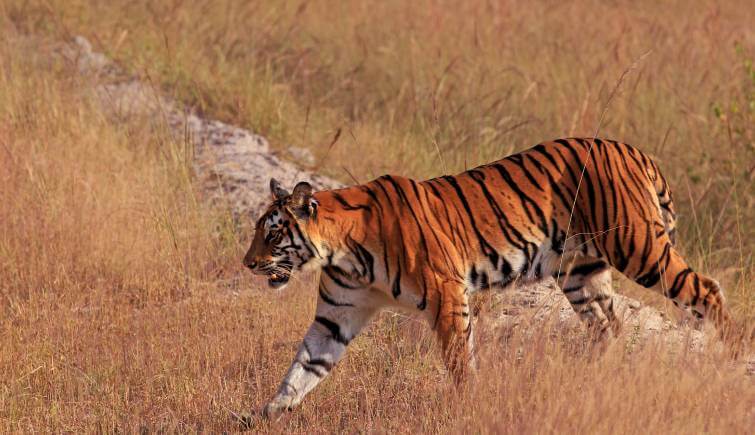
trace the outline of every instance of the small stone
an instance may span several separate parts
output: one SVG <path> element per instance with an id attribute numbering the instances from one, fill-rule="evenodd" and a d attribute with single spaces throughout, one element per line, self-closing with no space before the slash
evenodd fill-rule
<path id="1" fill-rule="evenodd" d="M 84 37 L 80 35 L 76 35 L 73 40 L 74 44 L 78 45 L 80 49 L 83 53 L 88 54 L 92 53 L 92 47 L 90 42 Z"/>

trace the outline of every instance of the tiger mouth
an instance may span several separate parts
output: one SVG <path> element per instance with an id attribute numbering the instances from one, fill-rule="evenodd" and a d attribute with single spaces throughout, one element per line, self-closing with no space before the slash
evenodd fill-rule
<path id="1" fill-rule="evenodd" d="M 271 273 L 268 277 L 268 283 L 271 288 L 277 288 L 281 287 L 286 284 L 290 278 L 290 274 L 275 273 Z"/>

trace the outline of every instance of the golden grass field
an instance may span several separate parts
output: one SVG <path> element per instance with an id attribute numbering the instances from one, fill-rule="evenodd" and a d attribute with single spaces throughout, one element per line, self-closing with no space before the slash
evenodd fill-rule
<path id="1" fill-rule="evenodd" d="M 315 295 L 311 276 L 279 293 L 270 291 L 240 266 L 252 221 L 235 222 L 227 210 L 206 206 L 192 176 L 189 152 L 157 124 L 115 121 L 103 115 L 75 68 L 48 55 L 55 44 L 80 34 L 125 68 L 203 114 L 260 132 L 284 155 L 289 144 L 311 148 L 318 161 L 317 170 L 347 182 L 364 181 L 388 172 L 420 178 L 457 172 L 555 137 L 598 134 L 636 145 L 656 158 L 675 190 L 682 250 L 692 265 L 722 282 L 734 317 L 751 331 L 755 322 L 755 144 L 755 9 L 749 1 L 707 2 L 407 1 L 185 1 L 5 0 L 0 3 L 0 432 L 235 431 L 229 412 L 259 409 L 273 393 L 313 315 Z M 455 389 L 443 367 L 429 328 L 414 319 L 387 312 L 352 344 L 345 359 L 299 409 L 274 422 L 258 421 L 253 430 L 286 432 L 747 433 L 755 426 L 755 378 L 721 352 L 689 353 L 657 343 L 634 347 L 616 341 L 602 355 L 589 350 L 580 331 L 555 334 L 549 324 L 535 325 L 532 339 L 515 330 L 505 334 L 484 326 L 496 313 L 482 302 L 479 373 L 463 388 Z M 661 307 L 662 300 L 620 279 L 620 291 Z M 330 143 L 338 128 L 343 132 L 333 147 Z"/>

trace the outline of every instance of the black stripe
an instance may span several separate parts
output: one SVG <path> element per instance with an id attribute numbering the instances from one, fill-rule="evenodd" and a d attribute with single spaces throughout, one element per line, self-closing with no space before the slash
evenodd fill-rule
<path id="1" fill-rule="evenodd" d="M 498 254 L 482 235 L 477 226 L 470 206 L 460 186 L 455 178 L 451 176 L 444 176 L 442 179 L 452 186 L 457 196 L 460 200 L 465 211 L 470 221 L 470 224 L 477 238 L 484 255 L 486 255 L 492 263 L 497 267 L 499 256 Z"/>
<path id="2" fill-rule="evenodd" d="M 452 259 L 453 255 L 448 251 L 448 247 L 446 243 L 442 243 L 436 230 L 434 230 L 434 226 L 427 221 L 427 210 L 429 206 L 429 202 L 426 202 L 427 206 L 424 205 L 418 188 L 421 186 L 412 179 L 408 179 L 416 198 L 419 207 L 423 212 L 423 219 L 437 245 L 441 250 L 443 252 L 446 265 L 449 271 L 453 271 L 457 268 Z M 426 200 L 428 199 L 427 192 L 423 185 L 424 196 Z M 460 275 L 459 280 L 463 279 Z"/>
<path id="3" fill-rule="evenodd" d="M 398 298 L 401 293 L 400 280 L 401 271 L 400 264 L 397 265 L 398 269 L 393 283 L 392 290 L 392 294 L 394 298 Z"/>
<path id="4" fill-rule="evenodd" d="M 443 196 L 436 186 L 432 183 L 438 181 L 435 179 L 429 179 L 431 180 L 427 180 L 426 184 L 430 187 L 431 192 L 439 199 L 444 200 Z"/>
<path id="5" fill-rule="evenodd" d="M 559 166 L 553 157 L 553 156 L 548 153 L 544 144 L 539 144 L 532 148 L 532 150 L 541 154 L 553 165 L 555 169 L 559 170 Z"/>
<path id="6" fill-rule="evenodd" d="M 396 225 L 396 227 L 399 239 L 399 245 L 396 249 L 396 261 L 397 265 L 401 264 L 404 257 L 404 253 L 409 251 L 404 238 L 403 229 L 401 225 Z M 385 196 L 388 202 L 388 206 L 395 210 L 399 210 L 399 205 L 398 204 L 394 206 L 390 195 L 379 179 L 374 181 L 374 182 L 381 190 Z M 388 276 L 388 272 L 386 252 L 384 249 L 384 258 L 386 258 L 386 276 Z M 394 218 L 398 217 L 394 211 Z"/>
<path id="7" fill-rule="evenodd" d="M 652 271 L 653 269 L 657 269 L 659 260 L 658 255 L 653 255 L 655 251 L 657 237 L 656 239 L 653 229 L 650 225 L 647 225 L 645 240 L 645 249 L 643 249 L 641 268 L 638 270 L 637 275 L 642 274 L 646 267 L 649 268 L 648 271 Z"/>
<path id="8" fill-rule="evenodd" d="M 327 373 L 322 373 L 314 366 L 309 365 L 308 363 L 299 361 L 300 364 L 304 370 L 315 375 L 320 378 L 326 377 Z"/>
<path id="9" fill-rule="evenodd" d="M 528 242 L 518 230 L 512 225 L 487 187 L 483 173 L 478 170 L 473 170 L 468 172 L 471 179 L 475 181 L 483 193 L 490 207 L 497 219 L 497 222 L 503 234 L 512 246 L 529 254 L 527 247 Z M 517 238 L 518 242 L 513 239 L 511 234 Z M 528 262 L 531 259 L 528 254 Z M 497 268 L 497 262 L 493 264 Z"/>
<path id="10" fill-rule="evenodd" d="M 601 181 L 607 181 L 605 162 L 601 157 L 600 165 L 599 166 L 598 155 L 599 151 L 597 146 L 595 145 L 590 148 L 590 154 L 592 155 L 593 163 L 598 180 L 597 184 L 601 199 L 601 203 L 603 221 L 601 222 L 599 226 L 605 229 L 609 229 L 610 223 L 608 216 L 608 209 L 609 205 L 607 201 L 607 197 L 604 186 L 605 182 Z M 601 241 L 606 239 L 608 235 L 600 236 Z M 604 175 L 601 178 L 601 167 L 602 167 Z"/>
<path id="11" fill-rule="evenodd" d="M 420 244 L 423 252 L 428 259 L 429 252 L 427 242 L 425 236 L 423 227 L 420 223 L 419 219 L 406 194 L 404 190 L 393 177 L 389 175 L 386 175 L 380 178 L 387 180 L 392 186 L 401 200 L 409 210 L 417 227 L 420 237 Z M 418 309 L 423 310 L 426 308 L 427 302 L 427 295 L 428 289 L 423 277 L 423 294 L 422 301 L 417 306 Z"/>
<path id="12" fill-rule="evenodd" d="M 300 227 L 296 221 L 294 221 L 294 226 L 293 226 L 297 233 L 299 237 L 303 242 L 304 246 L 312 257 L 319 257 L 318 253 L 315 252 L 317 248 L 305 237 L 303 232 L 302 232 Z"/>
<path id="13" fill-rule="evenodd" d="M 658 283 L 661 277 L 661 270 L 659 264 L 664 261 L 663 271 L 665 271 L 668 265 L 670 258 L 670 244 L 665 244 L 663 252 L 656 263 L 657 264 L 651 264 L 651 269 L 645 274 L 637 278 L 636 282 L 641 285 L 647 288 L 652 287 Z"/>
<path id="14" fill-rule="evenodd" d="M 604 293 L 599 293 L 593 297 L 593 301 L 596 302 L 603 302 L 612 298 L 608 295 Z"/>
<path id="15" fill-rule="evenodd" d="M 350 204 L 342 195 L 334 191 L 331 192 L 336 201 L 346 210 L 351 211 L 360 210 L 364 210 L 371 213 L 371 209 L 365 205 L 361 204 L 355 205 Z"/>
<path id="16" fill-rule="evenodd" d="M 621 234 L 617 228 L 614 235 L 614 252 L 612 257 L 608 257 L 612 259 L 612 263 L 619 271 L 623 273 L 628 265 L 629 261 L 627 255 L 623 250 L 623 242 L 621 238 Z"/>
<path id="17" fill-rule="evenodd" d="M 473 236 L 478 238 L 478 242 L 482 246 L 479 238 L 482 237 L 477 228 L 473 219 L 473 216 L 469 215 L 470 211 L 465 208 L 462 203 L 462 207 L 458 207 L 454 202 L 453 210 L 456 217 L 454 224 L 453 232 L 463 242 L 461 246 L 468 246 L 472 245 L 472 238 Z M 470 225 L 474 231 L 474 235 L 467 230 L 469 229 L 464 218 L 465 214 L 470 220 Z M 488 245 L 488 249 L 492 249 L 493 248 Z M 483 247 L 483 252 L 485 252 L 485 248 Z M 458 196 L 458 192 L 454 192 Z M 483 239 L 486 244 L 488 242 Z"/>
<path id="18" fill-rule="evenodd" d="M 449 230 L 452 230 L 450 219 L 448 213 L 448 206 L 442 202 L 439 204 L 436 197 L 435 200 L 431 197 L 429 191 L 426 187 L 427 183 L 420 183 L 422 186 L 422 191 L 424 195 L 425 202 L 430 209 L 434 211 L 434 214 L 440 225 L 447 224 Z M 441 243 L 435 231 L 432 231 L 432 233 L 438 243 L 446 256 L 450 258 L 451 256 L 448 251 L 446 243 Z M 446 221 L 442 220 L 438 212 L 438 208 L 442 209 L 446 216 Z M 449 239 L 453 238 L 453 234 L 443 231 Z M 415 192 L 417 191 L 417 185 L 413 180 L 412 182 Z M 453 239 L 451 240 L 451 246 L 456 246 Z M 440 230 L 444 229 L 441 225 Z M 454 252 L 458 254 L 458 251 Z"/>
<path id="19" fill-rule="evenodd" d="M 472 285 L 476 288 L 477 288 L 477 280 L 479 276 L 475 265 L 472 265 L 469 275 L 469 280 Z"/>
<path id="20" fill-rule="evenodd" d="M 694 307 L 697 303 L 699 299 L 701 289 L 700 288 L 700 281 L 696 273 L 694 276 L 693 274 L 693 282 L 695 290 L 695 294 L 693 298 L 690 303 L 690 306 Z"/>
<path id="21" fill-rule="evenodd" d="M 308 363 L 312 365 L 317 365 L 323 367 L 326 371 L 330 371 L 334 367 L 334 363 L 330 361 L 325 360 L 321 358 L 312 358 L 314 359 L 310 359 Z"/>
<path id="22" fill-rule="evenodd" d="M 628 165 L 625 154 L 619 154 L 619 159 L 625 171 L 617 177 L 620 184 L 623 188 L 622 191 L 629 199 L 635 209 L 640 210 L 644 213 L 646 211 L 645 206 L 646 201 L 642 198 L 636 198 L 636 192 L 626 183 L 629 181 L 634 181 L 629 179 L 630 175 L 632 171 Z"/>
<path id="23" fill-rule="evenodd" d="M 345 288 L 352 289 L 356 289 L 361 287 L 359 285 L 355 286 L 348 284 L 335 275 L 337 274 L 346 275 L 339 267 L 335 266 L 328 266 L 323 268 L 323 270 L 329 278 L 333 281 L 339 286 Z"/>
<path id="24" fill-rule="evenodd" d="M 421 183 L 425 186 L 429 187 L 430 191 L 439 199 L 443 202 L 443 206 L 439 207 L 443 212 L 446 218 L 446 222 L 447 222 L 451 231 L 452 241 L 455 245 L 466 245 L 463 238 L 463 234 L 458 229 L 458 221 L 454 226 L 445 199 L 434 183 L 439 183 L 437 179 L 432 179 Z M 458 216 L 458 209 L 457 212 L 457 217 Z"/>
<path id="25" fill-rule="evenodd" d="M 664 248 L 665 259 L 665 260 L 663 268 L 664 271 L 668 269 L 669 264 L 671 260 L 671 257 L 670 252 L 672 248 L 671 249 L 671 244 L 667 244 L 667 247 Z M 664 257 L 662 254 L 661 259 L 663 259 Z"/>
<path id="26" fill-rule="evenodd" d="M 637 278 L 636 282 L 646 288 L 650 288 L 656 285 L 660 279 L 660 274 L 657 268 L 653 267 L 652 269 L 645 274 Z"/>
<path id="27" fill-rule="evenodd" d="M 542 163 L 531 155 L 528 150 L 528 152 L 527 153 L 523 153 L 523 158 L 524 156 L 523 162 L 530 161 L 540 173 L 545 174 L 545 169 Z M 522 164 L 524 170 L 528 172 L 526 168 L 526 165 Z M 543 190 L 542 187 L 541 190 Z"/>
<path id="28" fill-rule="evenodd" d="M 667 292 L 669 298 L 676 298 L 681 291 L 687 276 L 692 273 L 692 269 L 688 268 L 679 273 L 676 277 L 671 288 Z"/>
<path id="29" fill-rule="evenodd" d="M 611 192 L 611 196 L 613 207 L 612 222 L 617 223 L 618 221 L 618 199 L 616 189 L 617 185 L 616 184 L 614 175 L 615 171 L 610 150 L 613 150 L 607 146 L 599 139 L 595 139 L 595 142 L 598 146 L 598 150 L 604 153 L 603 159 L 605 163 L 606 167 L 604 168 L 606 176 L 608 180 L 608 187 Z"/>
<path id="30" fill-rule="evenodd" d="M 338 302 L 331 298 L 323 288 L 322 285 L 319 289 L 319 295 L 322 300 L 326 303 L 333 306 L 348 307 L 353 307 L 354 305 L 350 303 L 342 302 Z"/>
<path id="31" fill-rule="evenodd" d="M 383 259 L 385 271 L 385 275 L 389 277 L 389 272 L 388 251 L 386 243 L 387 239 L 384 233 L 383 213 L 383 209 L 382 205 L 379 200 L 377 194 L 373 190 L 366 186 L 362 186 L 362 190 L 369 195 L 373 202 L 367 206 L 374 204 L 377 208 L 378 227 L 380 234 L 380 238 L 382 246 L 383 254 Z"/>
<path id="32" fill-rule="evenodd" d="M 347 246 L 355 257 L 362 269 L 361 277 L 367 276 L 370 284 L 374 283 L 374 258 L 364 247 L 348 235 L 346 239 Z"/>
<path id="33" fill-rule="evenodd" d="M 563 254 L 564 250 L 565 238 L 565 233 L 559 229 L 558 224 L 555 220 L 551 220 L 551 224 L 552 228 L 550 236 L 552 249 L 559 255 Z"/>
<path id="34" fill-rule="evenodd" d="M 517 165 L 526 177 L 530 183 L 532 185 L 544 193 L 544 189 L 540 185 L 536 179 L 532 176 L 532 172 L 526 166 L 526 157 L 533 158 L 526 154 L 519 154 L 508 157 L 507 161 L 508 160 Z M 542 167 L 538 168 L 541 172 L 543 171 Z"/>
<path id="35" fill-rule="evenodd" d="M 583 182 L 587 188 L 588 198 L 588 202 L 587 206 L 591 219 L 582 223 L 588 227 L 588 231 L 592 233 L 598 233 L 598 229 L 602 227 L 599 224 L 596 212 L 596 196 L 595 187 L 593 183 L 589 168 L 590 165 L 595 166 L 595 163 L 591 153 L 586 153 L 584 163 L 576 150 L 573 146 L 566 148 L 580 165 L 580 171 Z M 578 143 L 586 147 L 587 147 L 582 139 L 576 139 Z M 577 191 L 577 196 L 580 194 Z M 583 208 L 578 205 L 578 208 Z"/>
<path id="36" fill-rule="evenodd" d="M 480 284 L 480 289 L 484 289 L 489 288 L 489 278 L 487 273 L 483 271 L 480 276 L 481 277 Z"/>
<path id="37" fill-rule="evenodd" d="M 605 262 L 601 261 L 600 262 L 592 263 L 582 264 L 572 267 L 571 272 L 572 276 L 576 274 L 586 276 L 591 274 L 599 270 L 604 269 L 607 265 Z"/>
<path id="38" fill-rule="evenodd" d="M 529 203 L 537 215 L 540 221 L 540 228 L 544 235 L 548 235 L 548 229 L 545 216 L 537 203 L 531 198 L 519 187 L 506 169 L 502 164 L 494 164 L 493 166 L 498 172 L 505 182 L 518 196 L 522 207 L 530 220 L 530 221 L 534 221 L 533 217 L 530 212 L 526 204 Z"/>
<path id="39" fill-rule="evenodd" d="M 564 163 L 564 167 L 572 181 L 575 189 L 579 182 L 579 178 L 566 158 L 559 147 L 554 147 L 554 151 L 557 153 Z M 566 140 L 560 139 L 553 142 L 563 145 L 577 161 L 580 165 L 580 172 L 581 168 L 582 162 L 572 144 Z M 576 197 L 576 191 L 575 194 Z"/>
<path id="40" fill-rule="evenodd" d="M 553 191 L 561 201 L 567 211 L 571 209 L 571 204 L 567 199 L 567 198 L 561 190 L 562 185 L 564 187 L 569 195 L 572 195 L 568 188 L 559 180 L 558 183 L 549 170 L 533 157 L 531 157 L 532 160 L 542 166 L 544 174 L 547 176 L 551 191 Z M 560 173 L 561 171 L 555 160 L 545 149 L 545 147 L 541 144 L 532 149 L 534 151 L 544 156 L 552 163 L 555 170 Z"/>
<path id="41" fill-rule="evenodd" d="M 628 268 L 628 263 L 634 256 L 637 247 L 635 241 L 635 233 L 633 228 L 627 228 L 627 238 L 629 239 L 626 256 L 628 258 L 627 263 Z"/>
<path id="42" fill-rule="evenodd" d="M 587 303 L 591 302 L 590 298 L 588 297 L 584 298 L 580 298 L 574 301 L 569 301 L 571 305 L 583 305 Z"/>
<path id="43" fill-rule="evenodd" d="M 321 324 L 326 327 L 329 331 L 333 339 L 339 343 L 343 344 L 344 346 L 349 345 L 350 339 L 342 335 L 339 325 L 331 320 L 321 316 L 316 316 L 315 321 Z"/>
<path id="44" fill-rule="evenodd" d="M 514 279 L 510 276 L 513 270 L 511 265 L 507 259 L 503 256 L 501 257 L 502 263 L 500 269 L 501 272 L 504 280 L 509 279 Z"/>
<path id="45" fill-rule="evenodd" d="M 628 221 L 626 206 L 622 201 L 623 197 L 618 190 L 619 186 L 616 179 L 619 175 L 613 163 L 613 153 L 617 152 L 614 147 L 610 147 L 599 139 L 595 139 L 595 143 L 599 145 L 599 150 L 602 149 L 605 153 L 604 159 L 606 163 L 606 175 L 611 193 L 612 205 L 612 222 L 616 224 L 616 228 L 612 228 L 614 244 L 613 247 L 613 255 L 609 257 L 612 263 L 619 271 L 623 272 L 626 268 L 628 264 L 627 256 L 623 250 L 622 234 L 626 234 L 626 230 L 622 224 L 626 225 Z M 624 221 L 619 221 L 619 210 L 621 209 L 624 216 Z M 605 237 L 605 241 L 607 246 L 608 237 Z M 608 245 L 605 250 L 608 251 Z"/>
<path id="46" fill-rule="evenodd" d="M 636 190 L 643 197 L 640 199 L 641 209 L 646 216 L 651 215 L 653 211 L 649 206 L 654 202 L 648 200 L 651 194 L 646 183 L 649 179 L 646 173 L 643 173 L 642 179 L 638 179 L 636 170 L 630 170 L 625 157 L 625 165 L 627 168 L 627 176 L 625 177 L 635 184 Z M 624 156 L 628 155 L 633 161 L 635 165 L 635 169 L 639 169 L 642 170 L 642 163 L 634 156 L 634 152 L 639 152 L 634 148 L 625 144 L 621 144 L 625 146 L 628 152 L 624 153 Z M 652 196 L 657 196 L 654 191 L 656 190 L 653 188 Z"/>
<path id="47" fill-rule="evenodd" d="M 444 293 L 439 291 L 438 306 L 436 311 L 435 320 L 433 323 L 432 330 L 436 330 L 437 326 L 440 316 L 440 314 L 443 304 Z"/>

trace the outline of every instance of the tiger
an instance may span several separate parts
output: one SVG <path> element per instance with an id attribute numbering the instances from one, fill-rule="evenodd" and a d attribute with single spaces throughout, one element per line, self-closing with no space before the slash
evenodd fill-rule
<path id="1" fill-rule="evenodd" d="M 710 319 L 721 331 L 729 320 L 723 291 L 717 280 L 694 271 L 675 248 L 676 214 L 669 185 L 657 165 L 647 154 L 625 143 L 600 138 L 568 138 L 541 143 L 527 150 L 452 176 L 446 175 L 424 181 L 389 174 L 351 187 L 315 192 L 311 184 L 300 181 L 289 194 L 275 178 L 270 183 L 272 202 L 256 223 L 253 239 L 242 263 L 255 274 L 266 277 L 270 288 L 283 288 L 296 270 L 320 271 L 315 317 L 275 395 L 263 408 L 262 415 L 269 418 L 293 408 L 335 368 L 349 344 L 382 308 L 398 308 L 419 313 L 429 324 L 440 342 L 444 364 L 457 382 L 463 380 L 466 372 L 475 366 L 470 294 L 484 289 L 506 288 L 516 281 L 538 281 L 552 276 L 584 324 L 599 336 L 616 336 L 622 325 L 616 313 L 611 272 L 612 268 L 644 287 L 655 290 L 701 318 Z"/>

